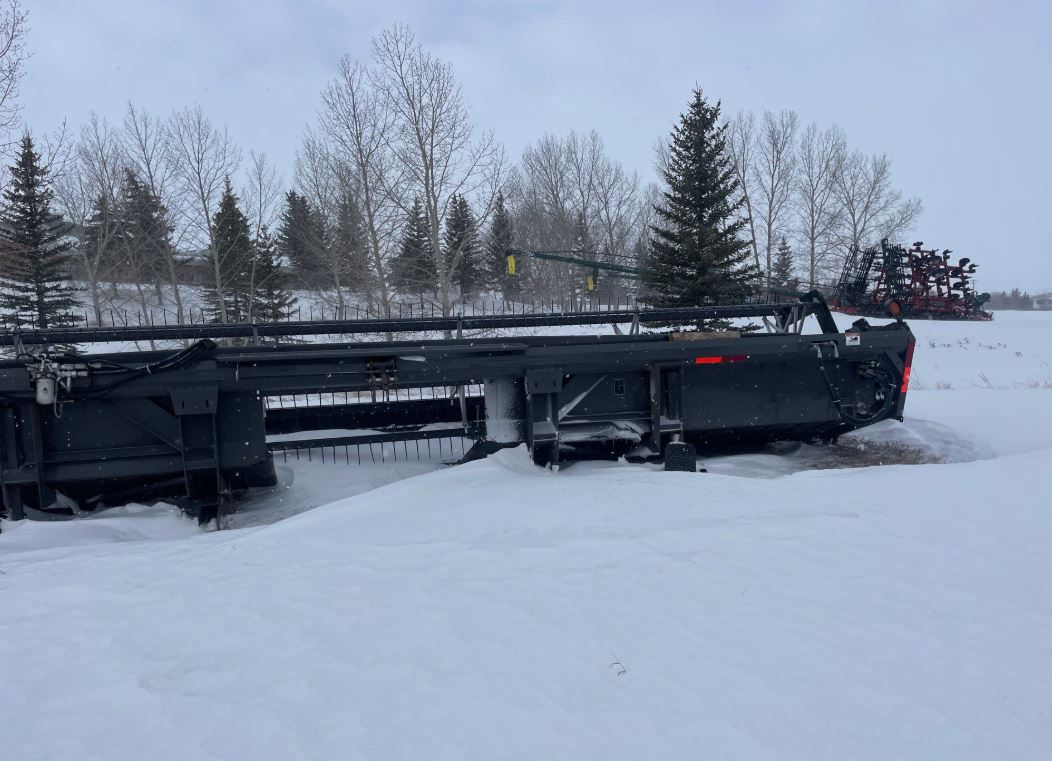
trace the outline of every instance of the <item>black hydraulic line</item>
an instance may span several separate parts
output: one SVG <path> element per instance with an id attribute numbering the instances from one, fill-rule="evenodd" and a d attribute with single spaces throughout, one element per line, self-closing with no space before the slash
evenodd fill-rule
<path id="1" fill-rule="evenodd" d="M 56 328 L 0 332 L 0 346 L 54 344 L 84 344 L 106 342 L 194 339 L 257 338 L 318 335 L 337 335 L 493 329 L 506 328 L 629 323 L 636 319 L 646 322 L 683 323 L 707 319 L 774 316 L 798 302 L 720 305 L 680 308 L 623 309 L 603 311 L 494 315 L 480 315 L 422 318 L 376 318 L 357 320 L 328 320 L 252 323 L 208 323 L 193 325 L 169 325 Z"/>

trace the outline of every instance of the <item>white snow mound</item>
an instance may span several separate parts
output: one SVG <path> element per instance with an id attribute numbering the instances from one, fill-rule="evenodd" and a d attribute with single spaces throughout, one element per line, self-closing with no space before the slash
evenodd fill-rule
<path id="1" fill-rule="evenodd" d="M 266 526 L 208 533 L 165 511 L 81 520 L 66 524 L 7 524 L 0 542 L 0 702 L 6 709 L 0 746 L 5 760 L 141 761 L 340 759 L 785 759 L 841 761 L 1047 759 L 1052 748 L 1052 596 L 1047 587 L 1052 568 L 1052 394 L 1025 383 L 1041 366 L 993 367 L 991 388 L 937 388 L 938 366 L 966 378 L 983 371 L 950 351 L 936 363 L 918 343 L 917 373 L 931 382 L 910 392 L 905 424 L 888 423 L 866 432 L 862 443 L 905 443 L 937 456 L 941 463 L 814 471 L 812 450 L 715 459 L 708 474 L 671 473 L 620 463 L 582 463 L 556 473 L 536 469 L 520 448 L 466 466 L 390 470 L 388 485 L 358 494 L 356 466 L 311 463 L 278 495 L 288 515 L 311 506 L 311 494 L 329 503 Z M 960 339 L 1006 330 L 997 323 L 952 325 Z M 1013 353 L 984 350 L 965 355 L 1018 360 Z M 364 475 L 373 486 L 384 481 L 380 464 Z"/>

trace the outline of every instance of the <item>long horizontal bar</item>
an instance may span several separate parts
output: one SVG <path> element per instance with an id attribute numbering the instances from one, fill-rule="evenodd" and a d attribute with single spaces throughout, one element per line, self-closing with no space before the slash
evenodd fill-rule
<path id="1" fill-rule="evenodd" d="M 637 267 L 604 262 L 597 260 L 563 255 L 553 252 L 530 251 L 532 252 L 521 252 L 538 259 L 554 261 L 609 271 L 615 272 L 636 279 L 642 279 L 643 271 Z"/>
<path id="2" fill-rule="evenodd" d="M 628 323 L 636 319 L 647 322 L 684 323 L 706 319 L 773 316 L 801 302 L 721 305 L 681 308 L 648 308 L 601 311 L 416 318 L 376 318 L 357 320 L 330 320 L 253 323 L 206 323 L 194 325 L 171 325 L 55 328 L 0 332 L 0 346 L 14 346 L 19 339 L 23 345 L 53 344 L 80 344 L 104 342 L 221 338 L 255 338 L 318 335 L 338 335 L 405 332 L 437 332 L 505 328 Z"/>

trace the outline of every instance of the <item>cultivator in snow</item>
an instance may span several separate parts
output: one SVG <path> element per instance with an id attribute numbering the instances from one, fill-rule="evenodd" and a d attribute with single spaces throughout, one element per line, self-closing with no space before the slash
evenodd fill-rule
<path id="1" fill-rule="evenodd" d="M 916 242 L 910 250 L 882 239 L 880 248 L 852 249 L 830 304 L 835 309 L 850 314 L 968 320 L 991 320 L 993 315 L 983 310 L 983 305 L 990 299 L 989 294 L 975 292 L 972 281 L 978 266 L 966 257 L 953 262 L 950 250 L 923 249 L 923 242 Z"/>
<path id="2" fill-rule="evenodd" d="M 410 450 L 472 441 L 467 457 L 524 443 L 536 464 L 552 467 L 567 459 L 594 457 L 664 460 L 669 468 L 694 469 L 693 447 L 705 452 L 749 448 L 777 440 L 832 441 L 845 432 L 902 414 L 914 341 L 903 321 L 875 327 L 860 319 L 847 333 L 840 333 L 820 296 L 814 293 L 796 302 L 539 316 L 519 315 L 296 324 L 166 326 L 160 333 L 149 328 L 79 328 L 0 333 L 0 344 L 14 347 L 12 359 L 0 360 L 0 486 L 9 518 L 63 516 L 129 501 L 177 496 L 208 519 L 243 489 L 275 484 L 274 454 L 306 450 L 350 462 L 376 452 L 409 455 Z M 603 336 L 480 337 L 434 340 L 264 344 L 266 337 L 421 331 L 465 331 L 537 324 L 658 323 L 681 325 L 704 319 L 763 316 L 773 333 L 623 333 Z M 192 339 L 197 341 L 177 350 L 70 354 L 56 347 L 106 341 Z M 818 334 L 803 331 L 809 316 L 817 319 Z"/>

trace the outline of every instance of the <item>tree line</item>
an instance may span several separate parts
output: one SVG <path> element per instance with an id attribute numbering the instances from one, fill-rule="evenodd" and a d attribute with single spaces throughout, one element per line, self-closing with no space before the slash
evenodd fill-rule
<path id="1" fill-rule="evenodd" d="M 161 119 L 130 103 L 118 123 L 92 113 L 76 138 L 49 140 L 45 151 L 27 132 L 16 150 L 0 222 L 5 240 L 0 305 L 6 316 L 40 326 L 68 319 L 72 300 L 84 298 L 98 322 L 106 305 L 129 288 L 145 313 L 154 304 L 169 304 L 181 321 L 190 305 L 187 284 L 198 283 L 213 320 L 276 319 L 307 291 L 341 314 L 350 304 L 384 316 L 404 298 L 427 300 L 448 316 L 460 301 L 493 290 L 508 298 L 576 300 L 593 288 L 603 297 L 630 295 L 678 303 L 764 288 L 814 286 L 832 281 L 848 248 L 902 235 L 916 220 L 922 205 L 893 188 L 890 159 L 848 150 L 842 129 L 800 125 L 795 112 L 740 113 L 728 120 L 698 89 L 669 138 L 656 148 L 657 183 L 647 183 L 609 155 L 599 132 L 545 134 L 511 163 L 496 136 L 475 126 L 452 68 L 419 45 L 409 27 L 394 25 L 374 37 L 368 58 L 345 57 L 321 93 L 318 115 L 303 137 L 288 184 L 265 155 L 242 149 L 228 131 L 192 105 Z M 598 271 L 599 278 L 586 285 L 581 266 L 523 256 L 524 250 L 569 252 L 640 273 Z M 694 280 L 680 293 L 684 271 Z"/>
<path id="2" fill-rule="evenodd" d="M 1012 310 L 1029 310 L 1034 308 L 1034 297 L 1030 294 L 1017 288 L 1014 288 L 1010 291 L 991 292 L 989 301 L 986 306 L 991 309 Z"/>

